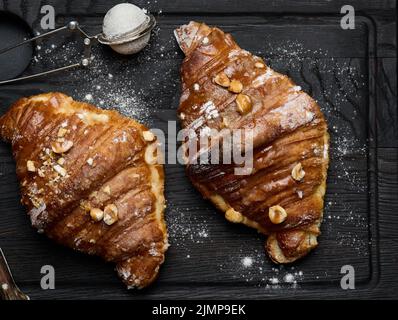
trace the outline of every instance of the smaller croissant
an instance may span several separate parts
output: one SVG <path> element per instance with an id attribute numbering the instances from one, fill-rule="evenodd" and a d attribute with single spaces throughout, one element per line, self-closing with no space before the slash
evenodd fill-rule
<path id="1" fill-rule="evenodd" d="M 16 172 L 21 185 L 22 204 L 27 208 L 33 226 L 59 243 L 85 253 L 99 256 L 108 261 L 115 263 L 118 274 L 127 286 L 142 288 L 147 286 L 155 280 L 168 246 L 166 226 L 163 215 L 165 205 L 164 192 L 164 176 L 163 167 L 154 161 L 158 155 L 156 137 L 144 126 L 113 111 L 104 111 L 89 104 L 75 101 L 70 97 L 60 93 L 46 93 L 18 100 L 0 120 L 0 137 L 11 143 L 16 163 Z"/>

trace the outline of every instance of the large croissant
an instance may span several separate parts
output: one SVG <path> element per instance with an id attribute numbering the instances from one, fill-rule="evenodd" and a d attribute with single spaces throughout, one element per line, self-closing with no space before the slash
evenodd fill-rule
<path id="1" fill-rule="evenodd" d="M 97 255 L 108 261 L 116 263 L 117 272 L 128 287 L 142 288 L 153 282 L 164 259 L 164 255 L 168 245 L 166 228 L 163 216 L 165 202 L 163 193 L 164 185 L 164 175 L 162 166 L 154 163 L 157 150 L 155 137 L 146 127 L 113 111 L 104 111 L 89 104 L 75 101 L 70 97 L 60 93 L 48 93 L 18 100 L 0 120 L 0 137 L 12 143 L 13 152 L 16 162 L 16 171 L 21 184 L 22 203 L 26 206 L 33 226 L 59 243 L 89 254 Z"/>
<path id="2" fill-rule="evenodd" d="M 249 175 L 235 175 L 236 164 L 187 164 L 187 174 L 192 182 L 205 198 L 209 198 L 225 215 L 228 220 L 245 224 L 268 236 L 266 249 L 272 260 L 278 263 L 289 263 L 305 255 L 317 245 L 317 237 L 320 233 L 328 163 L 328 151 L 329 137 L 327 131 L 327 125 L 317 103 L 297 86 L 286 76 L 278 73 L 266 66 L 263 60 L 240 48 L 229 34 L 201 23 L 192 22 L 175 30 L 175 35 L 180 46 L 186 56 L 181 67 L 182 93 L 180 101 L 179 114 L 183 127 L 195 130 L 197 137 L 210 129 L 252 129 L 254 154 L 253 169 Z"/>

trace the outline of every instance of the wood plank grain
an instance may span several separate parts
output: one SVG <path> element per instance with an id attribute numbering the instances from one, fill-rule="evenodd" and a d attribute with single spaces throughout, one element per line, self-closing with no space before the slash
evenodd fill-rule
<path id="1" fill-rule="evenodd" d="M 147 7 L 151 9 L 161 8 L 165 12 L 184 13 L 188 12 L 213 13 L 222 13 L 226 12 L 231 13 L 237 12 L 242 13 L 284 13 L 288 12 L 303 13 L 340 13 L 340 8 L 347 3 L 343 0 L 339 0 L 331 2 L 327 0 L 284 0 L 267 2 L 266 6 L 262 0 L 246 0 L 243 6 L 240 0 L 217 0 L 219 1 L 206 0 L 196 1 L 194 5 L 190 1 L 178 0 L 173 1 L 163 0 L 159 0 L 152 2 L 145 0 L 137 0 L 133 3 L 142 7 Z M 87 14 L 88 10 L 91 14 L 100 14 L 121 1 L 115 0 L 102 0 L 98 1 L 82 0 L 71 0 L 66 2 L 54 0 L 47 0 L 46 4 L 54 4 L 61 8 L 65 13 L 71 14 Z M 371 1 L 359 0 L 353 0 L 349 2 L 357 11 L 372 12 L 382 9 L 388 11 L 393 11 L 396 7 L 396 2 L 393 0 L 375 0 Z M 0 3 L 0 8 L 17 10 L 17 8 L 22 7 L 25 1 L 21 0 L 2 0 Z M 28 8 L 40 0 L 35 0 L 25 4 Z"/>
<path id="2" fill-rule="evenodd" d="M 377 82 L 377 96 L 378 100 L 377 109 L 377 129 L 378 145 L 381 147 L 398 147 L 398 120 L 397 97 L 397 58 L 379 58 L 377 62 L 378 77 Z"/>
<path id="3" fill-rule="evenodd" d="M 191 19 L 201 19 L 224 27 L 234 35 L 242 46 L 264 57 L 273 68 L 288 75 L 318 100 L 328 119 L 332 135 L 332 160 L 329 175 L 325 214 L 319 248 L 308 257 L 292 266 L 276 267 L 266 258 L 263 248 L 264 238 L 248 228 L 228 223 L 215 209 L 196 192 L 187 179 L 181 165 L 166 165 L 166 195 L 168 199 L 167 218 L 172 245 L 155 286 L 142 291 L 127 291 L 114 274 L 113 266 L 58 246 L 33 230 L 19 201 L 19 194 L 14 165 L 8 145 L 0 143 L 0 243 L 8 258 L 16 279 L 22 288 L 35 299 L 72 298 L 137 299 L 156 298 L 160 299 L 229 298 L 241 299 L 290 298 L 388 298 L 398 297 L 397 264 L 398 231 L 397 200 L 398 186 L 397 149 L 372 146 L 394 147 L 397 132 L 396 111 L 396 46 L 393 28 L 395 1 L 351 1 L 360 14 L 372 14 L 376 29 L 371 20 L 358 18 L 358 28 L 352 32 L 343 32 L 339 28 L 339 10 L 344 1 L 302 1 L 285 0 L 264 6 L 261 1 L 249 1 L 243 6 L 237 1 L 173 1 L 159 0 L 148 5 L 145 0 L 135 2 L 156 12 L 162 9 L 164 13 L 158 17 L 160 28 L 154 35 L 150 46 L 143 52 L 131 58 L 123 58 L 100 46 L 95 51 L 96 59 L 93 68 L 0 88 L 0 113 L 19 97 L 46 91 L 61 90 L 82 100 L 87 93 L 94 93 L 96 104 L 105 99 L 108 108 L 120 105 L 109 93 L 115 86 L 106 84 L 109 71 L 120 88 L 121 98 L 139 96 L 139 101 L 129 99 L 130 107 L 120 109 L 153 127 L 166 129 L 168 120 L 174 120 L 179 94 L 179 67 L 182 57 L 170 32 L 174 27 Z M 53 1 L 47 3 L 55 5 L 59 25 L 76 16 L 92 34 L 98 32 L 104 12 L 119 1 Z M 80 51 L 79 42 L 72 35 L 43 42 L 43 48 L 55 44 L 50 60 L 42 60 L 32 65 L 28 72 L 39 71 L 64 63 L 66 49 L 73 60 Z M 14 11 L 28 20 L 39 31 L 38 1 L 0 1 L 0 8 Z M 350 263 L 356 267 L 358 290 L 345 292 L 339 288 L 340 266 Z M 40 269 L 43 264 L 52 264 L 56 270 L 56 291 L 40 290 Z M 377 82 L 377 131 L 373 130 L 369 98 L 374 93 L 373 82 Z M 375 44 L 383 59 L 377 60 L 377 75 L 369 66 L 369 51 Z M 283 282 L 283 275 L 303 271 L 303 276 L 297 276 L 297 287 Z M 246 257 L 253 258 L 253 267 L 244 269 L 241 260 Z M 273 276 L 282 281 L 278 286 L 269 286 Z M 369 43 L 370 30 L 378 35 Z M 70 41 L 78 47 L 61 47 Z M 103 85 L 101 92 L 94 91 L 95 85 Z M 353 137 L 348 144 L 341 137 Z M 132 87 L 130 79 L 137 79 Z"/>

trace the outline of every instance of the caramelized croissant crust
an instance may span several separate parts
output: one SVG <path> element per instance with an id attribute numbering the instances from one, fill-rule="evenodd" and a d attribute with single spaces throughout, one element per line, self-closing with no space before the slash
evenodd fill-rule
<path id="1" fill-rule="evenodd" d="M 317 237 L 320 233 L 328 164 L 329 137 L 325 120 L 316 102 L 291 80 L 286 76 L 276 72 L 266 65 L 262 59 L 242 49 L 236 44 L 231 35 L 202 23 L 192 22 L 175 30 L 175 37 L 186 56 L 181 67 L 182 91 L 178 113 L 183 127 L 194 130 L 199 138 L 201 130 L 216 129 L 253 129 L 253 169 L 249 175 L 236 175 L 234 169 L 239 166 L 235 164 L 188 164 L 186 170 L 191 181 L 204 197 L 209 199 L 223 212 L 228 220 L 249 226 L 268 236 L 265 247 L 271 259 L 277 263 L 289 263 L 305 255 L 317 245 Z"/>
<path id="2" fill-rule="evenodd" d="M 162 165 L 152 164 L 150 157 L 157 157 L 155 153 L 147 155 L 146 150 L 157 144 L 156 139 L 146 127 L 131 119 L 122 116 L 115 111 L 105 111 L 86 103 L 75 101 L 70 97 L 60 93 L 46 93 L 18 100 L 0 120 L 0 136 L 11 144 L 16 163 L 16 170 L 21 186 L 22 203 L 27 209 L 33 226 L 59 243 L 88 254 L 100 256 L 107 261 L 115 263 L 118 274 L 128 287 L 144 287 L 154 282 L 168 246 L 166 226 L 163 215 L 165 205 L 164 192 L 164 174 Z"/>

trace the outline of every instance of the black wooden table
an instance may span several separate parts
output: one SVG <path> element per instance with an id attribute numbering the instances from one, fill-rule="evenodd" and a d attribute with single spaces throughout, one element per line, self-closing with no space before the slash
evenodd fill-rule
<path id="1" fill-rule="evenodd" d="M 171 245 L 159 278 L 153 286 L 141 291 L 127 291 L 116 277 L 112 265 L 56 245 L 33 230 L 21 204 L 14 164 L 8 144 L 0 143 L 0 244 L 8 259 L 15 278 L 22 289 L 34 299 L 122 299 L 225 298 L 248 299 L 291 298 L 398 298 L 398 142 L 395 1 L 349 1 L 356 11 L 355 30 L 343 30 L 340 26 L 340 9 L 347 1 L 309 1 L 299 0 L 263 1 L 145 1 L 133 2 L 155 13 L 158 23 L 149 45 L 143 52 L 131 57 L 123 57 L 102 46 L 94 47 L 94 63 L 86 70 L 76 70 L 47 77 L 0 87 L 0 106 L 2 114 L 19 97 L 49 91 L 61 91 L 81 100 L 86 100 L 105 108 L 116 108 L 128 116 L 132 116 L 153 128 L 167 129 L 168 121 L 175 121 L 180 91 L 179 69 L 183 56 L 173 38 L 173 28 L 192 20 L 199 20 L 231 32 L 240 46 L 263 57 L 268 64 L 278 71 L 287 74 L 318 101 L 327 118 L 331 135 L 331 161 L 325 205 L 325 215 L 319 247 L 307 257 L 290 266 L 275 266 L 266 256 L 263 248 L 264 238 L 248 228 L 228 223 L 189 183 L 180 164 L 166 164 L 166 194 L 168 205 L 166 212 Z M 54 1 L 2 0 L 0 9 L 21 16 L 35 32 L 40 32 L 41 7 L 48 3 L 55 7 L 57 26 L 74 19 L 78 20 L 91 35 L 100 32 L 103 14 L 119 1 Z M 74 35 L 65 34 L 36 44 L 32 61 L 25 74 L 42 71 L 76 61 L 81 51 L 81 41 Z M 342 290 L 340 286 L 341 268 L 345 265 L 353 265 L 356 276 L 356 290 Z M 55 290 L 42 290 L 40 286 L 42 265 L 51 265 L 55 268 L 56 286 Z"/>

